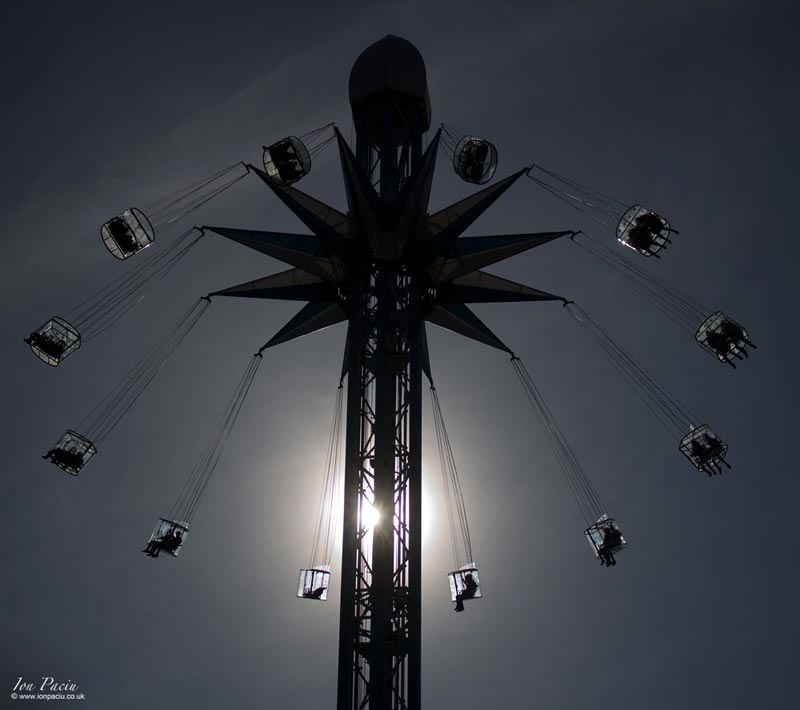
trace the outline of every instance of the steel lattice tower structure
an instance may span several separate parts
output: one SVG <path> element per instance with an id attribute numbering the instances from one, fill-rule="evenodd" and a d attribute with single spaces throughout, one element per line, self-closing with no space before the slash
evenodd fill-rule
<path id="1" fill-rule="evenodd" d="M 337 129 L 336 134 L 349 209 L 345 214 L 295 188 L 276 182 L 255 166 L 248 166 L 310 228 L 312 235 L 212 227 L 206 228 L 291 265 L 289 270 L 219 291 L 216 295 L 309 301 L 266 345 L 273 346 L 340 322 L 349 322 L 342 375 L 347 375 L 345 480 L 337 710 L 419 710 L 421 682 L 421 525 L 422 375 L 430 376 L 425 328 L 426 321 L 507 352 L 511 352 L 468 307 L 466 303 L 553 300 L 560 297 L 485 273 L 481 268 L 564 235 L 571 231 L 463 238 L 461 234 L 527 170 L 523 169 L 432 215 L 428 206 L 440 134 L 436 133 L 423 153 L 423 137 L 430 127 L 431 113 L 424 62 L 418 50 L 407 41 L 390 35 L 364 50 L 355 63 L 348 84 L 356 134 L 355 154 Z M 371 530 L 364 514 L 368 504 L 380 513 L 380 522 Z"/>

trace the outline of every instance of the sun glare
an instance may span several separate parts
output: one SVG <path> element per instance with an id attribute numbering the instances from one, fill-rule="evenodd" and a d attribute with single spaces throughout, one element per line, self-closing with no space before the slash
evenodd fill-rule
<path id="1" fill-rule="evenodd" d="M 367 501 L 362 502 L 362 521 L 366 530 L 371 530 L 376 527 L 380 520 L 380 511 Z"/>

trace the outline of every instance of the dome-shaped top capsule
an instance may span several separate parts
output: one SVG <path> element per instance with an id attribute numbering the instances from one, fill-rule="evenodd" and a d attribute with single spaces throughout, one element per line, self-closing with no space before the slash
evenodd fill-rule
<path id="1" fill-rule="evenodd" d="M 455 147 L 453 155 L 453 164 L 455 172 L 464 180 L 471 183 L 482 184 L 489 182 L 495 173 L 497 166 L 497 151 L 494 145 L 488 141 L 474 136 L 464 136 Z"/>
<path id="2" fill-rule="evenodd" d="M 363 123 L 358 116 L 364 116 L 368 126 L 361 126 L 368 130 L 373 141 L 378 142 L 382 139 L 380 121 L 370 119 L 379 108 L 384 97 L 391 97 L 395 110 L 390 117 L 390 137 L 393 144 L 400 145 L 408 139 L 410 122 L 415 116 L 420 125 L 416 129 L 423 133 L 429 129 L 431 120 L 431 108 L 424 61 L 418 49 L 409 41 L 393 35 L 387 35 L 364 50 L 355 61 L 349 77 L 349 96 L 357 131 Z"/>

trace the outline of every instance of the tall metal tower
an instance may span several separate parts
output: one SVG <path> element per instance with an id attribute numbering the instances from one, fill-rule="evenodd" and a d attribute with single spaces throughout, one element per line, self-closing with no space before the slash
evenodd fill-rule
<path id="1" fill-rule="evenodd" d="M 418 50 L 407 41 L 390 35 L 367 48 L 354 63 L 348 86 L 356 134 L 355 154 L 337 130 L 336 134 L 349 208 L 345 214 L 249 165 L 314 234 L 304 235 L 214 227 L 207 228 L 291 265 L 293 269 L 220 291 L 218 295 L 309 301 L 267 344 L 276 345 L 347 319 L 348 331 L 343 373 L 347 376 L 346 454 L 339 650 L 338 710 L 420 710 L 421 662 L 421 396 L 423 371 L 430 378 L 424 322 L 428 321 L 491 346 L 511 352 L 465 304 L 475 302 L 564 300 L 559 297 L 485 273 L 479 269 L 573 231 L 460 238 L 461 234 L 523 174 L 521 170 L 432 215 L 427 212 L 440 135 L 438 131 L 423 154 L 423 137 L 430 127 L 431 113 L 424 62 Z M 374 528 L 370 523 L 370 507 L 381 516 Z"/>

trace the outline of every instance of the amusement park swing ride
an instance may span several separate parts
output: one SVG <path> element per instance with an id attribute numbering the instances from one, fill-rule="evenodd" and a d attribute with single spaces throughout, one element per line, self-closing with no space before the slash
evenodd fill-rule
<path id="1" fill-rule="evenodd" d="M 540 301 L 559 304 L 615 367 L 676 442 L 676 448 L 700 472 L 713 477 L 728 468 L 726 442 L 661 383 L 579 305 L 563 297 L 493 275 L 483 268 L 557 239 L 567 239 L 608 268 L 684 330 L 716 361 L 735 368 L 755 346 L 744 328 L 722 310 L 707 307 L 640 264 L 642 259 L 660 259 L 680 234 L 664 216 L 642 205 L 625 203 L 536 164 L 525 166 L 497 181 L 498 152 L 491 142 L 443 123 L 423 151 L 423 138 L 432 125 L 425 65 L 416 47 L 390 34 L 361 53 L 351 70 L 349 88 L 356 142 L 351 146 L 333 124 L 264 146 L 261 167 L 240 161 L 142 208 L 132 207 L 109 219 L 100 229 L 103 245 L 120 262 L 135 258 L 119 277 L 62 315 L 51 317 L 24 339 L 39 360 L 55 368 L 120 320 L 210 232 L 286 263 L 290 269 L 208 294 L 197 300 L 75 428 L 67 430 L 43 456 L 69 475 L 78 476 L 218 296 L 289 300 L 305 303 L 295 316 L 252 356 L 171 509 L 157 523 L 144 549 L 150 556 L 178 556 L 267 349 L 344 321 L 348 324 L 343 366 L 336 393 L 318 516 L 308 567 L 299 571 L 297 598 L 326 601 L 343 500 L 338 692 L 337 709 L 420 708 L 422 384 L 428 379 L 454 560 L 447 578 L 456 612 L 482 595 L 481 578 L 473 555 L 465 501 L 429 361 L 426 321 L 506 353 L 545 433 L 586 523 L 584 534 L 597 561 L 610 568 L 627 543 L 522 360 L 477 317 L 467 304 Z M 461 235 L 513 185 L 525 178 L 615 235 L 616 242 L 575 230 L 465 237 Z M 252 174 L 304 223 L 310 235 L 216 226 L 192 227 L 156 243 L 162 232 Z M 347 212 L 339 211 L 294 186 L 310 172 L 317 156 L 331 144 L 337 146 L 346 192 Z M 484 187 L 445 208 L 430 212 L 429 201 L 435 166 L 440 152 L 463 181 Z"/>

